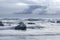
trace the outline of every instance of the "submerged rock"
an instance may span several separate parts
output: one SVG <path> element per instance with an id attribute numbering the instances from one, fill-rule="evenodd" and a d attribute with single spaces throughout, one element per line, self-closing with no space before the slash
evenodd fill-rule
<path id="1" fill-rule="evenodd" d="M 22 22 L 20 22 L 18 26 L 15 27 L 15 30 L 26 30 L 26 25 Z"/>
<path id="2" fill-rule="evenodd" d="M 0 26 L 4 26 L 4 25 L 0 20 Z"/>

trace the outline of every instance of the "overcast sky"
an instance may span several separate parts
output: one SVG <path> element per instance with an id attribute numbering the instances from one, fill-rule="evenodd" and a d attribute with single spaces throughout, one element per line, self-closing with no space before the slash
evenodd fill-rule
<path id="1" fill-rule="evenodd" d="M 32 17 L 36 17 L 36 16 L 42 17 L 45 16 L 46 17 L 45 15 L 50 15 L 50 16 L 47 16 L 47 17 L 51 17 L 52 16 L 52 17 L 55 17 L 55 15 L 60 15 L 60 1 L 59 0 L 0 0 L 0 17 L 31 17 L 32 16 Z M 54 16 L 52 16 L 53 14 Z M 59 16 L 58 17 L 59 17 Z"/>

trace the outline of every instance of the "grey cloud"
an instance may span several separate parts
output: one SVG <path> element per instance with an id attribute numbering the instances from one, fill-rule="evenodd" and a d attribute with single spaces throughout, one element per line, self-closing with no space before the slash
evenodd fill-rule
<path id="1" fill-rule="evenodd" d="M 47 8 L 45 6 L 37 5 L 29 5 L 29 8 L 24 10 L 22 13 L 20 12 L 16 13 L 18 14 L 33 14 L 33 11 L 37 9 L 41 9 L 40 14 L 42 13 L 43 14 L 42 12 L 45 12 L 43 10 Z M 37 10 L 36 12 L 38 12 Z"/>
<path id="2" fill-rule="evenodd" d="M 19 9 L 22 10 L 23 9 L 25 13 L 28 13 L 27 11 L 30 11 L 29 13 L 31 13 L 31 11 L 33 11 L 34 10 L 34 8 L 32 8 L 33 6 L 30 6 L 30 4 L 35 4 L 35 5 L 38 5 L 37 3 L 31 0 L 26 0 L 24 1 L 24 0 L 3 0 L 3 1 L 0 1 L 0 7 L 3 10 L 2 8 L 6 8 L 4 10 L 7 10 L 8 11 L 8 10 L 12 10 L 14 12 L 14 10 L 18 10 L 16 12 L 18 12 Z M 28 6 L 18 6 L 18 5 L 16 5 L 16 3 L 24 3 L 24 4 L 28 4 Z M 35 9 L 38 8 L 38 6 L 37 7 L 35 6 L 36 7 Z M 29 7 L 28 10 L 27 7 Z M 26 9 L 27 11 L 25 11 Z M 2 8 L 1 7 L 2 7 Z"/>
<path id="3" fill-rule="evenodd" d="M 4 13 L 5 14 L 13 14 L 11 13 L 22 11 L 26 8 L 28 7 L 26 5 L 22 5 L 20 6 L 15 4 L 19 2 L 20 1 L 12 0 L 14 1 L 10 0 L 11 1 L 7 0 L 2 0 L 4 1 L 0 1 L 0 14 Z"/>
<path id="4" fill-rule="evenodd" d="M 56 7 L 57 5 L 56 6 L 54 2 L 54 5 L 53 3 L 49 2 L 45 2 L 48 0 L 0 0 L 0 14 L 5 14 L 3 13 L 8 14 L 12 14 L 16 15 L 13 13 L 24 14 L 35 14 L 39 15 L 44 14 L 42 15 L 48 14 L 59 13 L 60 14 L 59 12 L 60 8 L 55 8 L 57 7 L 54 8 L 55 5 Z M 17 5 L 17 3 L 23 3 L 28 5 Z M 33 4 L 34 4 L 34 5 L 33 6 Z M 49 5 L 48 6 L 48 4 L 49 4 Z"/>

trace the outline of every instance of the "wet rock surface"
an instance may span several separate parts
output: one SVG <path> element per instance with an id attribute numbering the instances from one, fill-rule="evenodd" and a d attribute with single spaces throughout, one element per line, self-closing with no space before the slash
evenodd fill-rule
<path id="1" fill-rule="evenodd" d="M 4 25 L 0 20 L 0 26 L 4 26 Z"/>
<path id="2" fill-rule="evenodd" d="M 20 22 L 18 26 L 15 27 L 15 30 L 26 30 L 26 25 L 22 22 Z"/>

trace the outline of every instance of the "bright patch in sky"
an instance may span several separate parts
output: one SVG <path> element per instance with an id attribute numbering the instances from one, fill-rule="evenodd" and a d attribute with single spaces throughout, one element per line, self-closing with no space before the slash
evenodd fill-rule
<path id="1" fill-rule="evenodd" d="M 56 2 L 60 2 L 60 0 L 55 0 Z"/>
<path id="2" fill-rule="evenodd" d="M 26 5 L 28 4 L 22 3 L 16 3 L 16 5 Z"/>

